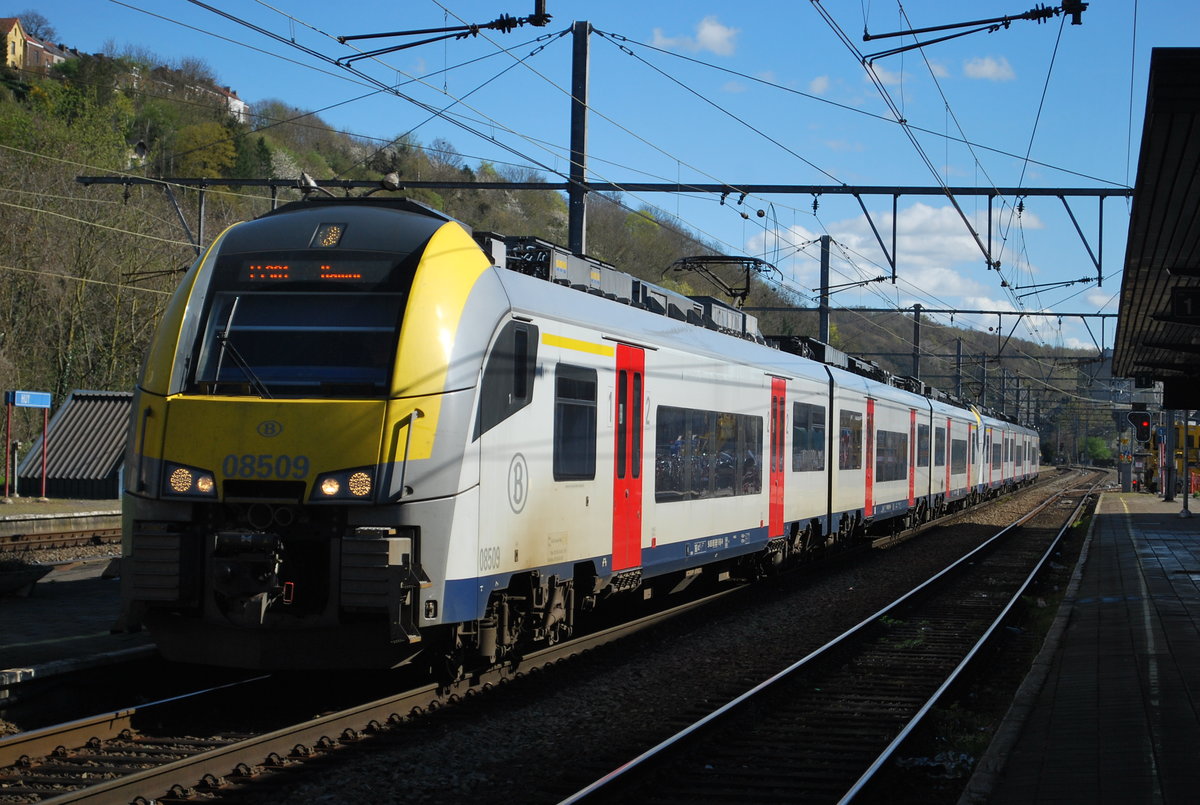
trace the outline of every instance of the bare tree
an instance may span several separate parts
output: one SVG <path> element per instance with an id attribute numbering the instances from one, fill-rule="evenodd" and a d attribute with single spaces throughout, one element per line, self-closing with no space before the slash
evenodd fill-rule
<path id="1" fill-rule="evenodd" d="M 27 34 L 44 41 L 53 41 L 57 36 L 57 31 L 45 16 L 33 9 L 28 9 L 17 15 L 22 27 Z"/>

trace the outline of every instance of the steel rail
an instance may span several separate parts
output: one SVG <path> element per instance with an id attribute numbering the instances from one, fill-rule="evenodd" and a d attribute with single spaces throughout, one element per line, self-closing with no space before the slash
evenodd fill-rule
<path id="1" fill-rule="evenodd" d="M 80 545 L 86 545 L 110 543 L 119 543 L 121 539 L 121 528 L 88 528 L 65 531 L 45 532 L 30 532 L 0 537 L 0 550 L 8 553 L 72 547 Z"/>
<path id="2" fill-rule="evenodd" d="M 80 745 L 93 738 L 104 740 L 119 736 L 125 730 L 131 728 L 133 718 L 154 708 L 261 680 L 268 676 L 259 676 L 167 698 L 129 708 L 125 708 L 0 738 L 0 767 L 17 765 L 22 759 L 48 755 L 64 745 Z M 0 799 L 4 790 L 0 787 Z"/>
<path id="3" fill-rule="evenodd" d="M 730 713 L 784 679 L 792 676 L 803 667 L 854 636 L 940 581 L 969 563 L 1009 532 L 1043 511 L 1070 490 L 1063 489 L 1056 492 L 1032 510 L 1026 513 L 981 544 L 922 583 L 841 634 L 682 730 L 666 739 L 559 802 L 559 805 L 571 805 L 584 801 L 707 726 Z"/>
<path id="4" fill-rule="evenodd" d="M 198 786 L 222 784 L 226 777 L 251 775 L 256 767 L 299 760 L 317 751 L 336 748 L 339 744 L 360 740 L 365 733 L 382 730 L 385 722 L 397 722 L 406 715 L 443 706 L 495 683 L 522 676 L 525 671 L 545 666 L 630 635 L 712 603 L 744 588 L 740 585 L 528 654 L 515 666 L 496 669 L 472 680 L 448 685 L 431 684 L 269 732 L 47 799 L 45 803 L 88 803 L 92 805 L 127 805 L 134 802 L 150 802 L 167 792 L 186 792 Z M 151 705 L 116 711 L 0 740 L 0 765 L 14 765 L 26 758 L 48 755 L 66 745 L 80 745 L 92 738 L 115 739 L 131 726 L 132 718 Z M 215 688 L 152 703 L 164 704 L 221 689 Z M 268 678 L 264 676 L 246 682 Z"/>
<path id="5" fill-rule="evenodd" d="M 943 695 L 958 679 L 992 638 L 1007 618 L 1021 597 L 1041 572 L 1066 533 L 1074 524 L 1079 514 L 1103 479 L 1099 479 L 1082 495 L 1070 518 L 1065 522 L 1035 565 L 1001 611 L 963 658 L 926 702 L 838 802 L 849 803 L 864 789 L 938 703 Z M 1001 534 L 1027 521 L 1042 511 L 1057 498 L 1073 493 L 1078 494 L 1075 490 L 1065 489 L 1029 514 L 1007 527 Z"/>

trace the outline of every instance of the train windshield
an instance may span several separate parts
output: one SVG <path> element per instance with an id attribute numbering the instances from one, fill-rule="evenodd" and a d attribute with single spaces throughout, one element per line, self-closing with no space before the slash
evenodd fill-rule
<path id="1" fill-rule="evenodd" d="M 289 253 L 225 255 L 219 259 L 206 297 L 195 353 L 191 391 L 214 394 L 244 394 L 270 398 L 289 396 L 342 397 L 385 396 L 388 392 L 400 324 L 413 271 L 391 255 L 364 253 L 339 256 L 334 263 L 329 254 Z"/>

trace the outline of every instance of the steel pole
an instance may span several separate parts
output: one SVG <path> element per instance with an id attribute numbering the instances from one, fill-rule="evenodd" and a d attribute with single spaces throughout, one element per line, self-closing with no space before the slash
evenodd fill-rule
<path id="1" fill-rule="evenodd" d="M 821 235 L 820 240 L 820 277 L 819 300 L 819 339 L 822 343 L 829 344 L 830 340 L 830 316 L 829 293 L 830 263 L 830 243 L 831 239 L 829 235 Z"/>
<path id="2" fill-rule="evenodd" d="M 586 163 L 587 157 L 587 113 L 589 78 L 589 46 L 590 22 L 578 21 L 572 25 L 573 45 L 570 151 L 568 247 L 573 254 L 582 255 L 586 254 L 586 221 L 587 191 L 585 187 L 587 179 Z"/>

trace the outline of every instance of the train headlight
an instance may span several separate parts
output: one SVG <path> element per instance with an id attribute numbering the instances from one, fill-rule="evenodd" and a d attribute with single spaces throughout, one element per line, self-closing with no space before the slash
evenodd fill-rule
<path id="1" fill-rule="evenodd" d="M 216 498 L 216 488 L 213 473 L 210 471 L 185 465 L 168 462 L 164 468 L 166 482 L 163 491 L 163 495 L 171 497 L 210 498 Z"/>
<path id="2" fill-rule="evenodd" d="M 349 492 L 356 497 L 364 497 L 370 494 L 372 486 L 371 478 L 367 473 L 359 471 L 354 473 L 349 477 L 347 485 Z"/>
<path id="3" fill-rule="evenodd" d="M 374 467 L 359 467 L 321 474 L 317 479 L 310 497 L 310 502 L 335 501 L 342 502 L 355 500 L 364 501 L 371 500 L 374 489 Z"/>

